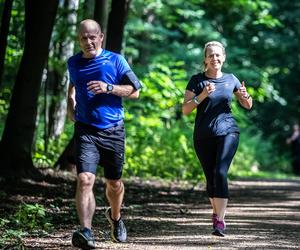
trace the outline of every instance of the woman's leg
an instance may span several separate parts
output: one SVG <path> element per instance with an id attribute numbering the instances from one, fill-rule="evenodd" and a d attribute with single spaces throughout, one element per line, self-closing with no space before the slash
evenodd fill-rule
<path id="1" fill-rule="evenodd" d="M 199 141 L 195 141 L 194 143 L 196 152 L 199 160 L 202 166 L 206 179 L 206 188 L 210 203 L 212 207 L 212 218 L 213 228 L 215 224 L 217 217 L 217 212 L 216 207 L 214 203 L 214 188 L 215 184 L 214 181 L 214 177 L 216 158 L 216 154 L 217 150 L 216 146 L 216 142 L 215 138 L 206 138 L 208 139 L 203 139 Z"/>
<path id="2" fill-rule="evenodd" d="M 197 156 L 200 162 L 203 169 L 206 180 L 206 189 L 208 196 L 211 202 L 211 200 L 214 196 L 214 192 L 215 180 L 214 176 L 216 161 L 217 150 L 215 138 L 207 138 L 195 141 L 194 140 L 194 145 Z M 212 205 L 213 209 L 214 209 L 213 203 Z"/>
<path id="3" fill-rule="evenodd" d="M 215 186 L 215 190 L 213 202 L 216 210 L 217 215 L 219 220 L 223 221 L 224 219 L 229 195 L 228 188 L 227 175 L 230 165 L 235 154 L 238 146 L 239 140 L 239 134 L 235 133 L 232 133 L 218 139 L 217 153 L 216 166 L 215 181 L 216 185 Z"/>

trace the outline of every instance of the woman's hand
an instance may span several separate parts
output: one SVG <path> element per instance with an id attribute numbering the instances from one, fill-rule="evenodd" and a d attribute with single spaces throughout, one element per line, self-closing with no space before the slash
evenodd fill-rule
<path id="1" fill-rule="evenodd" d="M 251 109 L 252 105 L 252 98 L 248 93 L 246 88 L 245 85 L 244 81 L 242 81 L 242 85 L 235 94 L 236 95 L 238 99 L 240 104 L 245 108 L 247 109 Z"/>
<path id="2" fill-rule="evenodd" d="M 205 92 L 206 96 L 210 96 L 209 95 L 216 90 L 215 85 L 215 84 L 208 81 L 207 80 L 204 90 L 204 94 Z"/>
<path id="3" fill-rule="evenodd" d="M 250 96 L 247 92 L 247 89 L 246 89 L 244 81 L 242 81 L 242 85 L 238 90 L 239 93 L 241 97 L 248 99 Z"/>

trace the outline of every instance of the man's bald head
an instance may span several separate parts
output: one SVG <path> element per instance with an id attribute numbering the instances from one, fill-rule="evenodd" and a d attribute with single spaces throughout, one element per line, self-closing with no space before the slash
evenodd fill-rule
<path id="1" fill-rule="evenodd" d="M 99 24 L 95 21 L 91 19 L 88 19 L 81 21 L 78 28 L 78 35 L 79 35 L 86 32 L 87 31 L 97 34 L 100 34 L 101 32 L 101 28 Z"/>
<path id="2" fill-rule="evenodd" d="M 99 52 L 100 53 L 103 40 L 104 36 L 101 32 L 101 28 L 99 24 L 95 21 L 90 19 L 87 19 L 80 22 L 78 29 L 78 36 L 79 44 L 81 48 L 83 53 L 83 57 L 88 58 L 93 58 L 97 56 Z"/>

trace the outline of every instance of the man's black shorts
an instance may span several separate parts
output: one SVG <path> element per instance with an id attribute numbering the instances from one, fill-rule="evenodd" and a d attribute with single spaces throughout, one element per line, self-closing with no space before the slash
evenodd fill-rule
<path id="1" fill-rule="evenodd" d="M 80 122 L 75 122 L 75 148 L 76 158 L 77 174 L 84 172 L 88 172 L 96 174 L 97 165 L 101 165 L 104 169 L 104 177 L 108 179 L 112 179 L 116 180 L 121 178 L 123 169 L 125 148 L 125 129 L 123 123 L 119 125 L 109 128 L 101 130 L 93 126 L 88 125 Z"/>

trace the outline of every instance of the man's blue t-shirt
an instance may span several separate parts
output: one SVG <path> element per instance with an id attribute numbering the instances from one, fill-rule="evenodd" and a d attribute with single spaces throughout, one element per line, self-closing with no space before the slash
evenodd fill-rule
<path id="1" fill-rule="evenodd" d="M 230 133 L 239 133 L 239 129 L 233 116 L 231 112 L 231 104 L 233 93 L 238 90 L 241 86 L 240 81 L 232 74 L 225 73 L 219 78 L 215 79 L 206 77 L 204 73 L 200 73 L 192 76 L 186 88 L 186 89 L 191 91 L 198 95 L 202 92 L 207 83 L 210 82 L 215 84 L 215 90 L 197 106 L 197 112 L 195 120 L 194 139 L 198 140 L 196 139 L 207 137 L 221 136 L 226 135 Z"/>
<path id="2" fill-rule="evenodd" d="M 122 104 L 122 98 L 115 95 L 103 93 L 99 94 L 95 94 L 92 92 L 87 90 L 87 83 L 91 81 L 102 81 L 110 84 L 119 85 L 125 73 L 131 71 L 130 67 L 123 56 L 106 50 L 103 50 L 100 55 L 99 55 L 94 58 L 83 58 L 83 53 L 81 52 L 69 58 L 68 63 L 68 68 L 70 77 L 70 81 L 75 87 L 75 97 L 76 101 L 75 114 L 75 120 L 102 129 L 108 128 L 116 125 L 123 121 L 124 117 L 124 112 Z"/>

